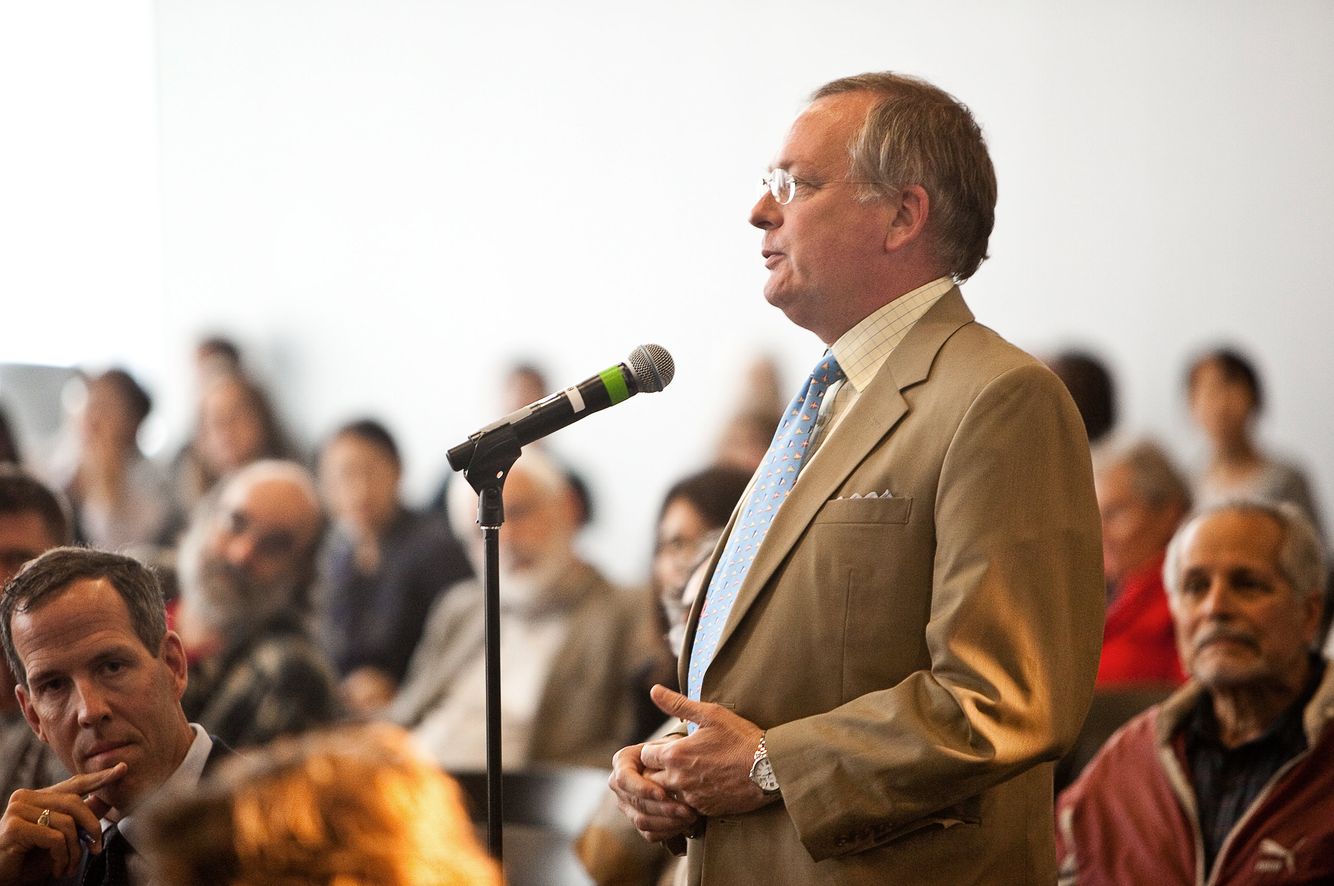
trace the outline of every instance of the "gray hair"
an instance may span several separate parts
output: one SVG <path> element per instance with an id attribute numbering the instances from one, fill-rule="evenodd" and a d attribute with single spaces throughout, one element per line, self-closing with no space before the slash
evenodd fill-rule
<path id="1" fill-rule="evenodd" d="M 1141 498 L 1155 511 L 1174 504 L 1179 504 L 1184 512 L 1191 508 L 1192 496 L 1188 485 L 1165 450 L 1155 442 L 1146 439 L 1123 444 L 1099 453 L 1095 459 L 1095 473 L 1101 475 L 1123 465 L 1130 469 L 1132 486 Z"/>
<path id="2" fill-rule="evenodd" d="M 850 146 L 852 178 L 874 183 L 860 196 L 867 201 L 897 195 L 906 185 L 921 185 L 931 200 L 927 226 L 933 238 L 938 257 L 958 283 L 970 277 L 986 257 L 989 237 L 993 229 L 997 189 L 996 176 L 981 129 L 966 106 L 951 95 L 922 79 L 891 72 L 877 72 L 842 78 L 825 84 L 813 93 L 812 101 L 844 93 L 869 92 L 879 97 Z"/>
<path id="3" fill-rule="evenodd" d="M 1226 512 L 1263 515 L 1278 524 L 1282 537 L 1276 560 L 1277 569 L 1299 600 L 1313 593 L 1320 593 L 1326 578 L 1325 556 L 1322 543 L 1311 521 L 1300 508 L 1290 503 L 1248 498 L 1225 500 L 1196 512 L 1180 529 L 1168 545 L 1163 570 L 1164 584 L 1170 599 L 1176 599 L 1181 589 L 1180 567 L 1185 537 L 1189 530 L 1206 518 Z"/>

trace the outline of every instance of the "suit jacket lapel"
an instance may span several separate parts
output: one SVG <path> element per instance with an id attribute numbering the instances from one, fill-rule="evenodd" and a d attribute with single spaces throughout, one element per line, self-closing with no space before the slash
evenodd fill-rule
<path id="1" fill-rule="evenodd" d="M 821 507 L 834 496 L 840 485 L 910 410 L 901 392 L 926 380 L 937 353 L 952 334 L 974 319 L 956 286 L 944 295 L 916 323 L 841 420 L 835 433 L 822 442 L 775 517 L 743 582 L 725 624 L 715 654 L 716 659 L 754 601 L 804 533 Z M 702 590 L 693 604 L 679 670 L 682 687 L 686 684 L 689 656 L 705 594 Z M 709 562 L 706 589 L 741 506 L 737 508 Z"/>

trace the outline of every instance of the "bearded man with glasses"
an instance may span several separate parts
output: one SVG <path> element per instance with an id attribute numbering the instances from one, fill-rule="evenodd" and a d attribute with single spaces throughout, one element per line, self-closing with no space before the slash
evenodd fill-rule
<path id="1" fill-rule="evenodd" d="M 994 217 L 996 179 L 981 132 L 966 106 L 925 81 L 886 72 L 836 80 L 818 90 L 790 130 L 749 219 L 761 231 L 767 300 L 829 347 L 791 407 L 704 574 L 679 666 L 684 695 L 654 687 L 658 706 L 686 722 L 679 734 L 618 752 L 610 782 L 622 808 L 645 838 L 688 847 L 692 883 L 1051 883 L 1057 877 L 1052 832 L 1052 764 L 1074 740 L 1091 697 L 1104 616 L 1099 521 L 1083 424 L 1063 385 L 1041 364 L 975 321 L 957 288 L 984 260 Z"/>

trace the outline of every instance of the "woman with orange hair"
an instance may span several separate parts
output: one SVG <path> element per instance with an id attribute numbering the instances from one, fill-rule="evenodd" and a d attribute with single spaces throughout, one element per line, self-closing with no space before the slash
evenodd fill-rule
<path id="1" fill-rule="evenodd" d="M 147 812 L 149 837 L 142 851 L 154 870 L 153 882 L 171 886 L 439 886 L 500 886 L 499 868 L 479 846 L 456 784 L 420 753 L 399 727 L 382 724 L 342 728 L 277 742 L 262 751 L 231 761 L 215 778 L 190 795 L 166 797 Z"/>

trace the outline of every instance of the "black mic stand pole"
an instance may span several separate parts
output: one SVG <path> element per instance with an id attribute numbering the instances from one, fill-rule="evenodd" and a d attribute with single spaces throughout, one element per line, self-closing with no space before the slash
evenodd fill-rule
<path id="1" fill-rule="evenodd" d="M 487 839 L 489 852 L 503 867 L 502 768 L 500 708 L 501 689 L 499 619 L 499 532 L 503 519 L 503 486 L 521 450 L 515 431 L 508 422 L 480 434 L 464 476 L 479 496 L 477 522 L 481 526 L 485 552 L 483 583 L 485 598 L 487 823 Z"/>

